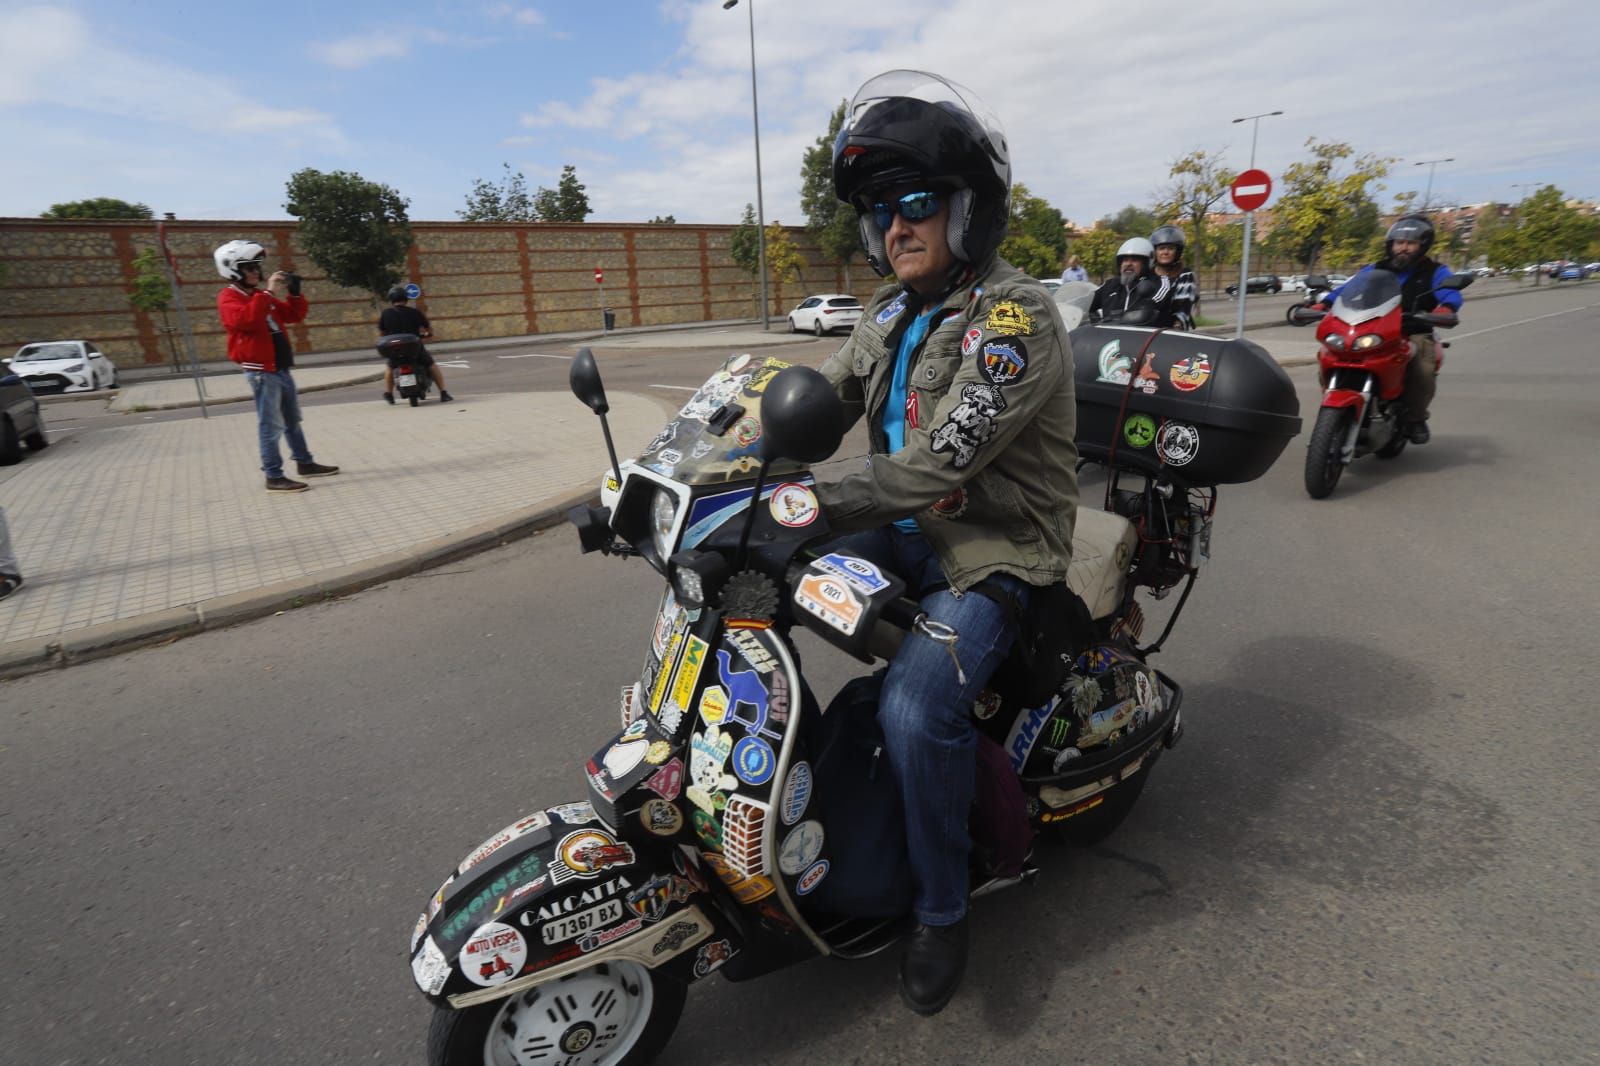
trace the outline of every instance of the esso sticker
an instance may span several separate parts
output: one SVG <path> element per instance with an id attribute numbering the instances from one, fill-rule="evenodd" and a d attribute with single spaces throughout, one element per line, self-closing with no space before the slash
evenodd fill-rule
<path id="1" fill-rule="evenodd" d="M 770 501 L 770 509 L 774 520 L 787 527 L 803 527 L 814 522 L 819 512 L 817 499 L 810 489 L 797 483 L 786 483 L 778 486 L 774 491 Z"/>
<path id="2" fill-rule="evenodd" d="M 510 980 L 520 972 L 527 959 L 527 945 L 521 933 L 513 927 L 495 921 L 480 926 L 461 949 L 458 968 L 469 981 L 482 987 L 492 987 Z"/>

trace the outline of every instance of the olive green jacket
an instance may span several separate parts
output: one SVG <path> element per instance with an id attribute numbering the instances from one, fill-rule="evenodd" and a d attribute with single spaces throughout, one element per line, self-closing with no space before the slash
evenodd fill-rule
<path id="1" fill-rule="evenodd" d="M 918 310 L 916 298 L 895 284 L 875 292 L 849 341 L 820 368 L 844 401 L 849 425 L 868 416 L 871 454 L 866 469 L 816 489 L 831 527 L 842 532 L 875 527 L 912 515 L 937 553 L 946 579 L 960 592 L 994 572 L 1009 573 L 1037 586 L 1065 580 L 1077 507 L 1074 377 L 1070 344 L 1049 291 L 1000 259 L 945 298 L 909 368 L 905 448 L 891 456 L 882 428 L 882 414 L 890 389 L 900 338 Z"/>

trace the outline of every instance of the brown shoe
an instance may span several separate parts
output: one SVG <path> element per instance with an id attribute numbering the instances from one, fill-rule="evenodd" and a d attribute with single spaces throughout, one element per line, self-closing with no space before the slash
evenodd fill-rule
<path id="1" fill-rule="evenodd" d="M 302 477 L 315 477 L 337 475 L 341 469 L 337 466 L 330 466 L 311 462 L 309 463 L 297 463 L 297 473 Z"/>
<path id="2" fill-rule="evenodd" d="M 309 486 L 303 482 L 293 480 L 286 477 L 279 477 L 266 479 L 266 487 L 269 492 L 298 492 L 307 490 Z"/>

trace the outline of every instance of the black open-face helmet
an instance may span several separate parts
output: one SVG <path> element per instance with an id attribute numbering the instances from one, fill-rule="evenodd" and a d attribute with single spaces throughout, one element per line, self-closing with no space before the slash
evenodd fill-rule
<path id="1" fill-rule="evenodd" d="M 391 304 L 408 301 L 409 297 L 405 287 L 399 285 L 395 285 L 388 290 L 387 299 Z"/>
<path id="2" fill-rule="evenodd" d="M 921 71 L 893 70 L 870 79 L 854 94 L 833 149 L 833 173 L 836 196 L 856 209 L 867 260 L 879 277 L 890 274 L 884 231 L 873 218 L 874 197 L 896 185 L 919 184 L 950 194 L 947 240 L 956 257 L 974 266 L 984 263 L 995 251 L 1006 233 L 1009 214 L 1010 165 L 1007 141 L 999 121 L 974 93 L 943 77 Z"/>
<path id="3" fill-rule="evenodd" d="M 1164 244 L 1176 245 L 1178 259 L 1182 261 L 1186 243 L 1184 233 L 1179 227 L 1171 225 L 1164 225 L 1157 228 L 1151 235 L 1149 239 L 1153 247 L 1158 247 Z"/>
<path id="4" fill-rule="evenodd" d="M 1397 240 L 1417 241 L 1420 246 L 1418 254 L 1419 259 L 1427 256 L 1435 237 L 1435 228 L 1425 216 L 1418 214 L 1409 214 L 1395 221 L 1386 233 L 1385 244 L 1385 258 L 1393 258 L 1393 242 Z"/>

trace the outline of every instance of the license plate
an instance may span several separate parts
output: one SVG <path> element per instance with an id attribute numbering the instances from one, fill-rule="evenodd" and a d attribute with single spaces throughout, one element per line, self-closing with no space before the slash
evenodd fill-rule
<path id="1" fill-rule="evenodd" d="M 397 378 L 398 384 L 402 387 L 413 387 L 416 383 L 418 378 L 413 374 L 404 374 Z"/>
<path id="2" fill-rule="evenodd" d="M 567 916 L 553 919 L 541 929 L 543 942 L 549 945 L 572 939 L 595 929 L 614 923 L 622 918 L 623 911 L 621 901 L 609 900 L 596 907 Z"/>

